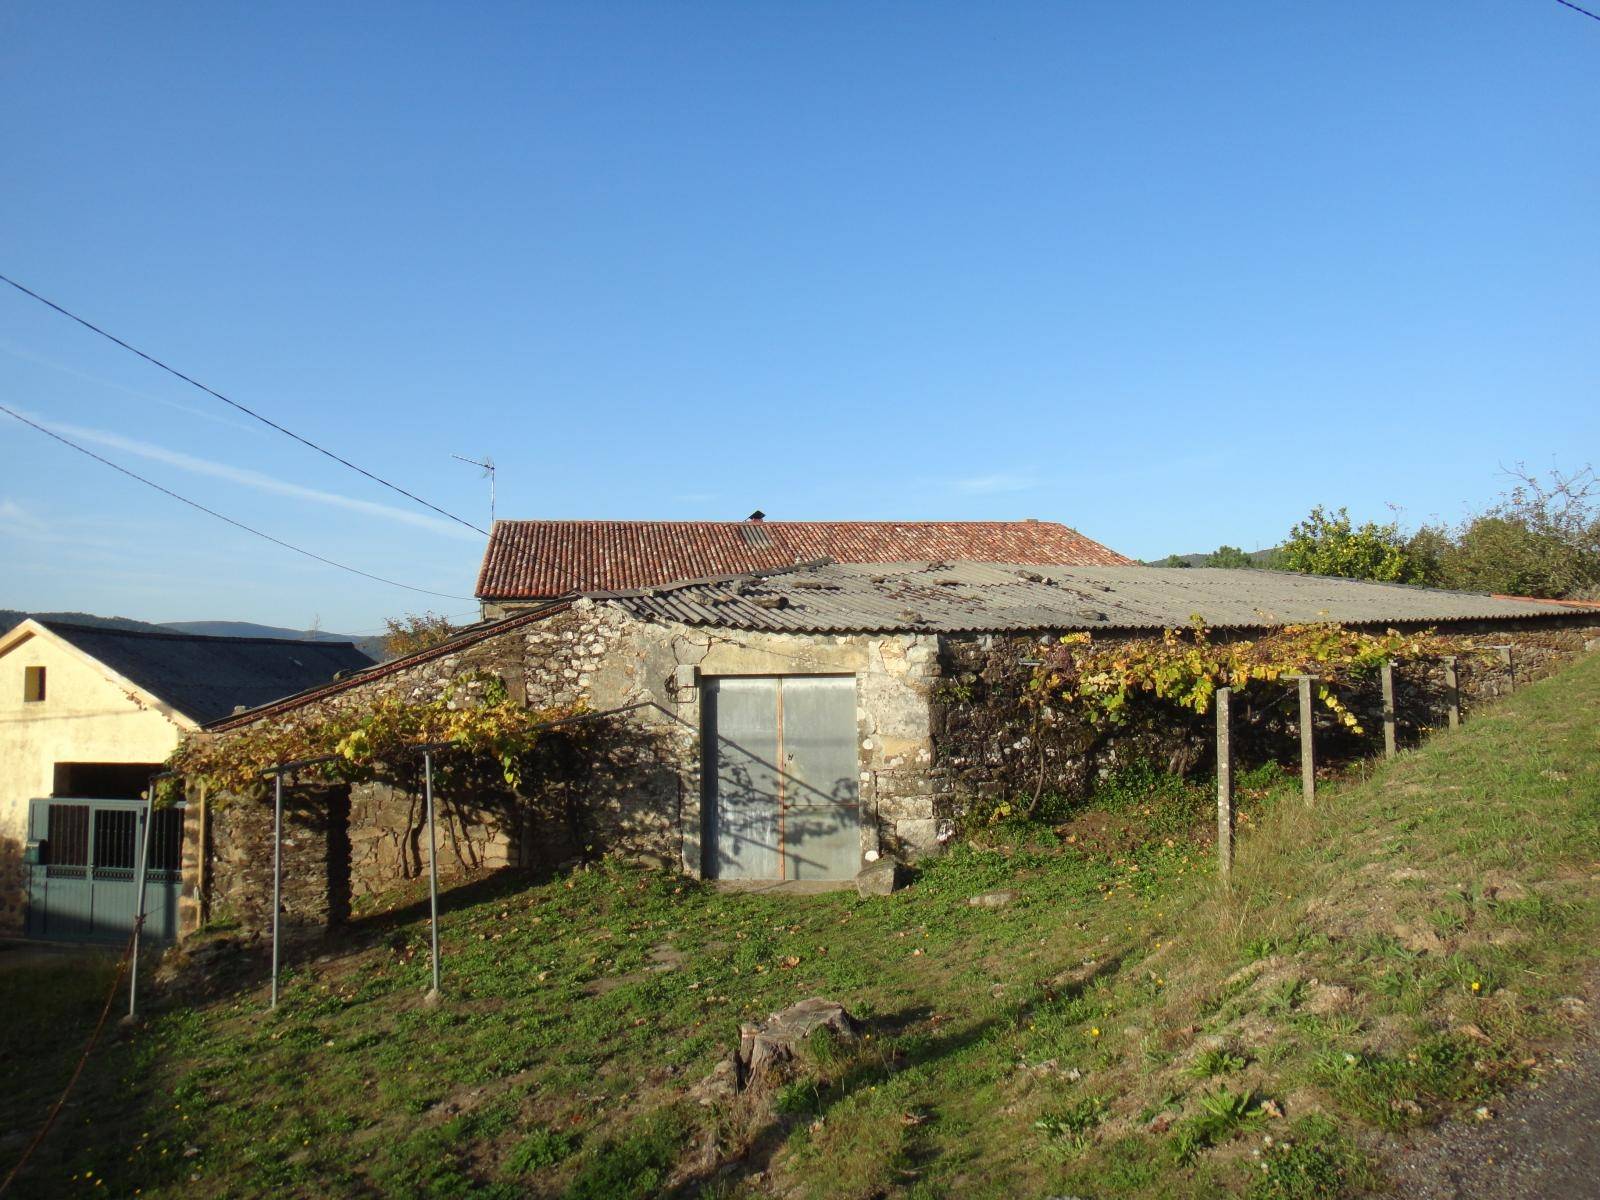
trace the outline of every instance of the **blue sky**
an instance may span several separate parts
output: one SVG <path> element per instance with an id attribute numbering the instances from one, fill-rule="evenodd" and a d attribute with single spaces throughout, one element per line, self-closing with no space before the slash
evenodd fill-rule
<path id="1" fill-rule="evenodd" d="M 239 400 L 481 524 L 487 485 L 451 453 L 496 459 L 502 517 L 739 519 L 758 506 L 775 518 L 1044 518 L 1062 520 L 1132 555 L 1271 544 L 1314 503 L 1347 504 L 1358 516 L 1454 519 L 1503 488 L 1500 464 L 1576 467 L 1595 460 L 1599 430 L 1600 24 L 1547 0 L 1370 3 L 1138 4 L 7 5 L 0 14 L 0 269 Z M 0 290 L 0 400 L 182 493 L 320 554 L 457 599 L 390 589 L 255 542 L 0 417 L 0 607 L 70 608 L 156 619 L 233 618 L 364 633 L 401 610 L 468 614 L 480 540 L 240 416 L 12 291 Z"/>

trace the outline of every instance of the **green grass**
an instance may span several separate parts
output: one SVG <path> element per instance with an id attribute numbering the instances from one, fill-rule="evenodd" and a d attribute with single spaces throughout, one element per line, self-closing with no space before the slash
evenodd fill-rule
<path id="1" fill-rule="evenodd" d="M 1377 1179 L 1370 1153 L 1388 1131 L 1419 1127 L 1516 1085 L 1568 1032 L 1557 999 L 1580 990 L 1600 921 L 1599 655 L 1414 751 L 1327 784 L 1309 813 L 1279 771 L 1252 776 L 1232 883 L 1224 889 L 1194 832 L 1207 826 L 1208 787 L 1130 771 L 1110 780 L 1090 809 L 1051 813 L 1059 827 L 995 827 L 927 866 L 913 887 L 892 897 L 728 895 L 684 879 L 608 863 L 535 886 L 507 874 L 456 888 L 443 918 L 445 1004 L 427 1008 L 427 924 L 394 911 L 420 898 L 413 890 L 365 911 L 339 947 L 292 960 L 275 1014 L 259 987 L 187 1007 L 169 1003 L 132 1033 L 111 1032 L 15 1195 L 328 1195 L 974 1197 L 1029 1195 L 1314 1197 L 1361 1191 Z M 99 960 L 0 971 L 1 1128 L 31 1133 L 68 1076 L 111 978 Z M 697 1106 L 687 1092 L 733 1044 L 739 1025 L 811 994 L 837 998 L 867 1023 L 862 1040 L 813 1044 L 771 1105 Z M 1003 885 L 1019 893 L 1005 909 L 970 908 L 966 898 Z M 0 1144 L 0 1171 L 21 1151 L 16 1136 Z"/>

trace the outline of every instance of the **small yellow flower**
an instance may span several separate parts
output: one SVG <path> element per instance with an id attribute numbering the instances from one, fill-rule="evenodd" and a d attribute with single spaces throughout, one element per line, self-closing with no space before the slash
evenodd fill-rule
<path id="1" fill-rule="evenodd" d="M 1481 982 L 1474 980 L 1470 986 L 1472 992 L 1477 993 L 1481 991 Z"/>
<path id="2" fill-rule="evenodd" d="M 1097 1027 L 1092 1027 L 1090 1031 L 1090 1036 L 1093 1038 L 1098 1038 L 1101 1034 L 1101 1030 Z"/>

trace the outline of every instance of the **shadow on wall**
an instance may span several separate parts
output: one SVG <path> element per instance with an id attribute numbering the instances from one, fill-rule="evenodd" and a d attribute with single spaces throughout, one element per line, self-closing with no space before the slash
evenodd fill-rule
<path id="1" fill-rule="evenodd" d="M 343 784 L 316 783 L 286 784 L 284 790 L 281 901 L 284 930 L 290 934 L 342 921 L 349 916 L 349 830 L 350 787 Z M 211 862 L 207 901 L 212 922 L 234 922 L 255 933 L 270 927 L 273 886 L 273 794 L 270 789 L 260 796 L 236 797 L 213 804 L 210 826 Z"/>
<path id="2" fill-rule="evenodd" d="M 21 936 L 25 929 L 27 900 L 28 870 L 23 861 L 23 842 L 11 837 L 0 837 L 0 936 Z"/>
<path id="3" fill-rule="evenodd" d="M 680 775 L 658 734 L 613 719 L 593 722 L 576 731 L 547 735 L 530 755 L 517 788 L 508 787 L 499 761 L 455 750 L 435 755 L 433 766 L 436 841 L 440 876 L 446 881 L 506 867 L 539 871 L 617 851 L 664 867 L 680 862 L 681 838 L 677 825 Z M 428 834 L 421 759 L 384 768 L 379 779 L 353 784 L 285 783 L 282 906 L 286 930 L 320 929 L 347 921 L 354 896 L 382 893 L 427 874 Z M 273 800 L 270 790 L 258 797 L 235 798 L 214 808 L 209 900 L 213 921 L 235 921 L 248 932 L 263 933 L 271 924 Z"/>
<path id="4" fill-rule="evenodd" d="M 953 648 L 945 664 L 951 684 L 934 692 L 934 771 L 951 781 L 964 817 L 982 820 L 1001 803 L 1028 805 L 1036 797 L 1069 804 L 1086 798 L 1107 772 L 1140 763 L 1180 776 L 1210 775 L 1215 769 L 1215 718 L 1137 695 L 1130 699 L 1124 724 L 1097 727 L 1058 714 L 1055 719 L 1034 721 L 1026 699 L 1033 670 L 1023 664 L 1033 645 L 1001 645 L 987 653 L 969 645 Z M 1297 684 L 1286 680 L 1237 693 L 1234 702 L 1234 748 L 1238 770 L 1272 762 L 1293 766 L 1300 760 Z M 1363 728 L 1354 733 L 1319 699 L 1313 705 L 1317 762 L 1331 768 L 1383 753 L 1383 707 L 1379 674 L 1336 685 L 1333 692 Z M 1444 664 L 1425 661 L 1397 664 L 1394 669 L 1398 744 L 1412 747 L 1449 721 Z M 1513 676 L 1493 652 L 1462 653 L 1458 663 L 1461 708 L 1465 713 L 1512 690 Z M 1516 686 L 1555 669 L 1575 651 L 1565 644 L 1551 647 L 1517 646 Z"/>
<path id="5" fill-rule="evenodd" d="M 702 867 L 709 879 L 850 879 L 860 870 L 862 849 L 859 783 L 853 775 L 835 778 L 826 790 L 763 758 L 729 738 L 719 736 L 708 792 Z"/>

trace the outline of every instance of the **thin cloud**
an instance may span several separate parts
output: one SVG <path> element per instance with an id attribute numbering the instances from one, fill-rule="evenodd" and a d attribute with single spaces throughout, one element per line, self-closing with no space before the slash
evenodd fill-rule
<path id="1" fill-rule="evenodd" d="M 49 526 L 45 521 L 29 512 L 19 503 L 8 498 L 0 501 L 0 534 L 22 537 L 31 540 L 56 540 Z"/>
<path id="2" fill-rule="evenodd" d="M 383 504 L 301 486 L 259 472 L 189 455 L 106 431 L 57 422 L 53 423 L 28 414 L 40 424 L 67 437 L 132 454 L 197 474 L 220 479 L 260 491 L 364 514 L 459 538 L 476 540 L 477 534 L 445 520 Z"/>
<path id="3" fill-rule="evenodd" d="M 969 494 L 989 494 L 1012 493 L 1034 490 L 1042 486 L 1041 481 L 1032 473 L 997 473 L 955 480 L 954 489 Z"/>
<path id="4" fill-rule="evenodd" d="M 184 413 L 257 436 L 260 432 L 260 428 L 221 414 L 143 391 L 94 375 L 23 349 L 5 340 L 0 340 L 0 349 L 16 358 L 48 368 L 84 382 L 140 399 L 150 401 Z"/>

